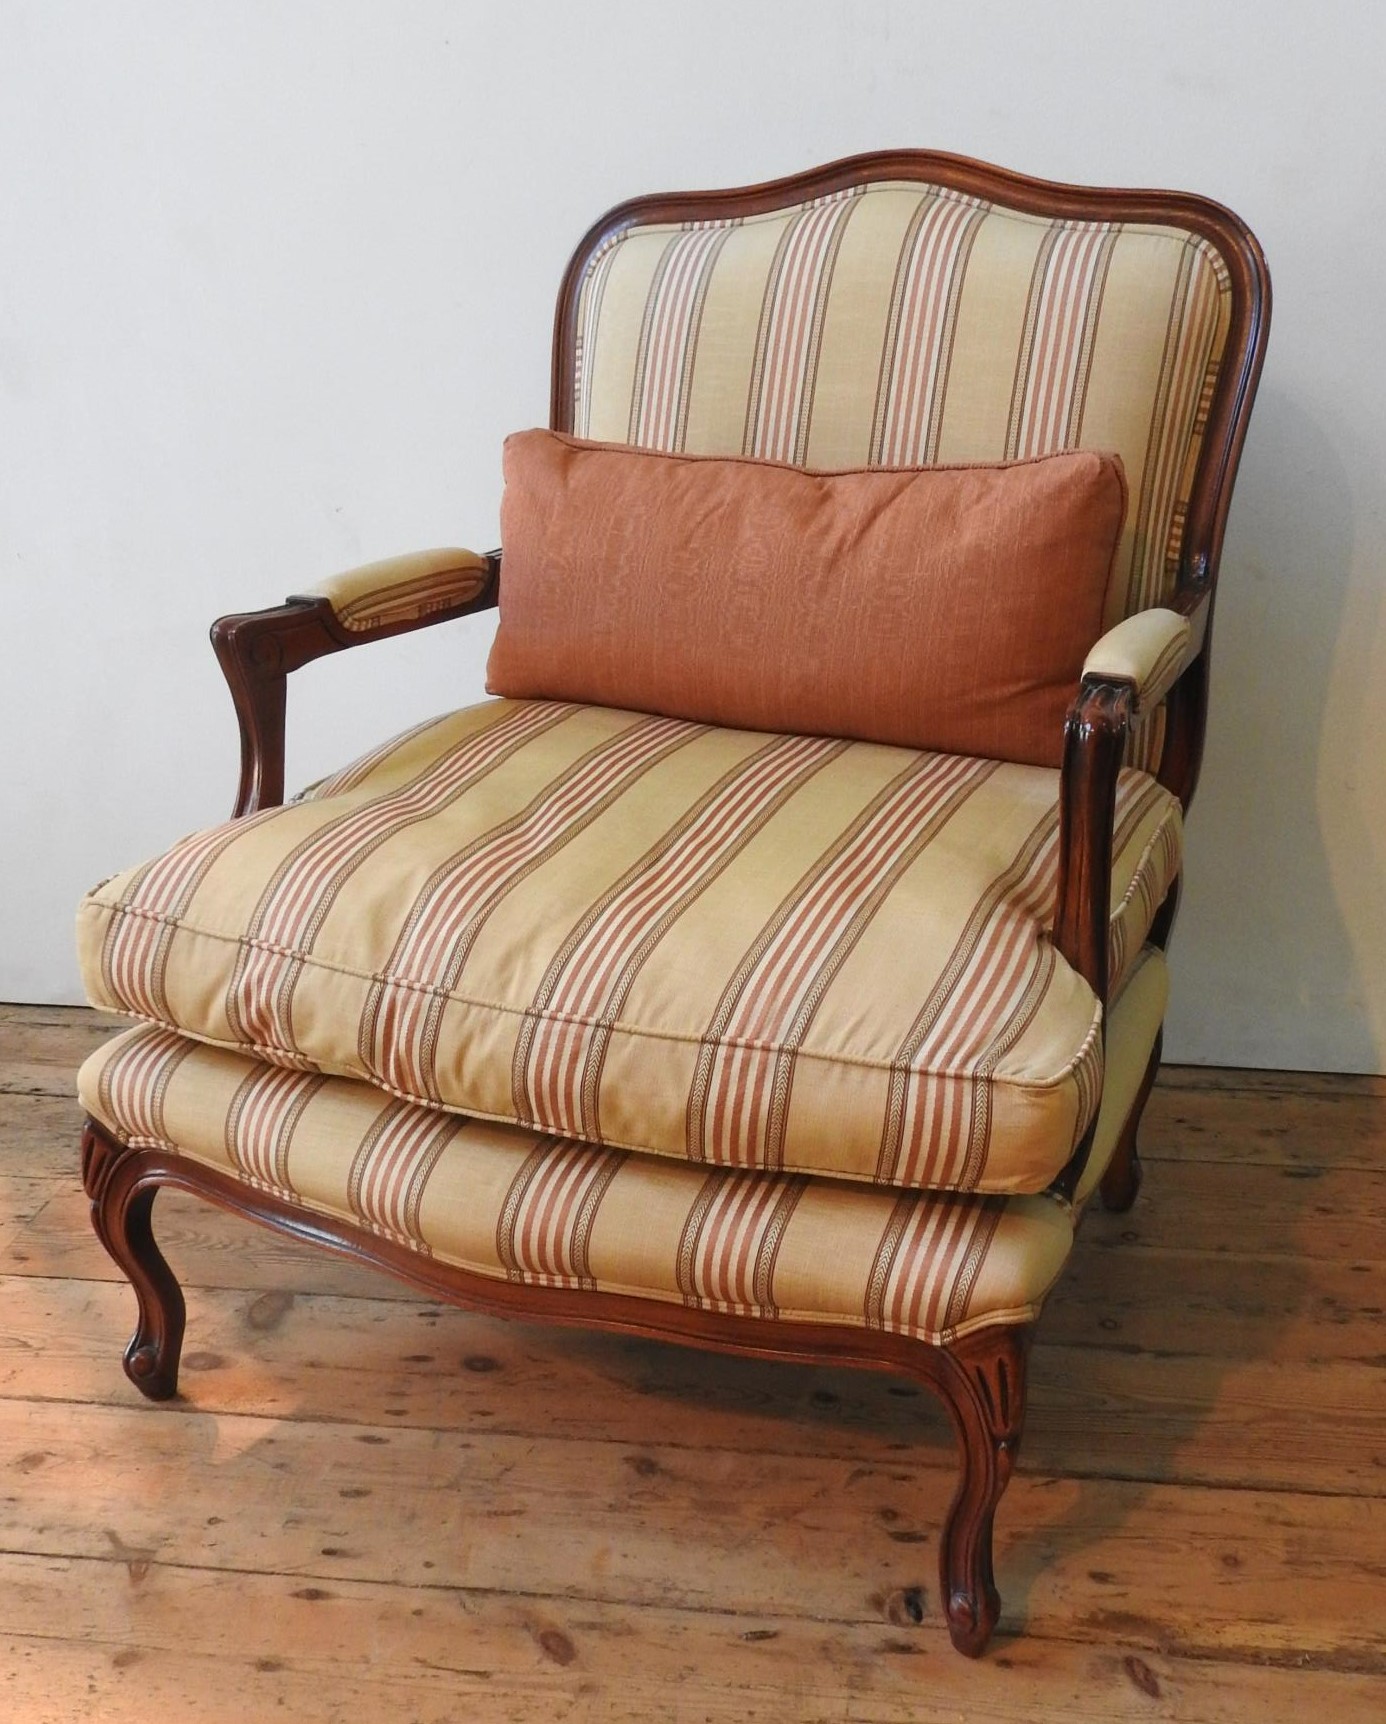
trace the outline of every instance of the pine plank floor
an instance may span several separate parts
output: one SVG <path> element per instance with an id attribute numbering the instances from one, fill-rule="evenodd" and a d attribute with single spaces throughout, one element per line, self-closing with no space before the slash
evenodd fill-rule
<path id="1" fill-rule="evenodd" d="M 1148 1720 L 1386 1721 L 1386 1081 L 1178 1068 L 1163 1073 L 1146 1117 L 1146 1188 L 1130 1216 L 1091 1215 L 1039 1334 L 1022 1462 L 999 1513 L 996 1560 L 1006 1613 L 990 1654 L 975 1665 L 952 1654 L 937 1611 L 934 1553 L 955 1464 L 941 1411 L 911 1384 L 862 1374 L 722 1359 L 644 1343 L 482 1318 L 415 1298 L 407 1288 L 166 1192 L 155 1211 L 162 1243 L 189 1296 L 182 1399 L 161 1409 L 144 1404 L 119 1370 L 133 1299 L 91 1234 L 78 1176 L 73 1071 L 110 1028 L 89 1012 L 0 1006 L 0 1701 L 11 1722 L 284 1719 L 374 1721 L 709 1721 Z"/>

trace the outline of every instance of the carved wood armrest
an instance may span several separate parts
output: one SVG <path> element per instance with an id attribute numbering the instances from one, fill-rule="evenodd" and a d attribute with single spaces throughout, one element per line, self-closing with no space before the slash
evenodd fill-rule
<path id="1" fill-rule="evenodd" d="M 1067 716 L 1060 786 L 1060 844 L 1053 941 L 1060 954 L 1085 978 L 1105 1007 L 1106 997 L 1115 799 L 1124 746 L 1134 711 L 1134 691 L 1128 683 L 1085 678 Z"/>
<path id="2" fill-rule="evenodd" d="M 1154 622 L 1136 631 L 1111 630 L 1093 651 L 1067 716 L 1060 786 L 1060 849 L 1053 932 L 1055 948 L 1093 989 L 1106 1015 L 1109 986 L 1110 905 L 1116 792 L 1128 735 L 1137 713 L 1166 698 L 1170 714 L 1159 780 L 1186 804 L 1197 775 L 1200 707 L 1206 680 L 1206 648 L 1212 589 L 1205 566 L 1184 576 L 1167 606 L 1152 614 Z M 1071 1201 L 1086 1165 L 1096 1127 L 1095 1118 L 1051 1189 Z"/>
<path id="3" fill-rule="evenodd" d="M 1180 757 L 1172 782 L 1162 767 L 1160 780 L 1187 802 L 1187 777 L 1180 696 L 1190 691 L 1189 671 L 1201 676 L 1210 615 L 1210 587 L 1203 577 L 1183 581 L 1165 607 L 1136 614 L 1107 633 L 1088 656 L 1078 693 L 1067 714 L 1060 788 L 1060 853 L 1054 924 L 1055 947 L 1090 984 L 1105 1008 L 1107 1000 L 1108 930 L 1115 796 L 1127 736 L 1135 717 L 1167 697 L 1173 697 L 1169 738 Z"/>
<path id="4" fill-rule="evenodd" d="M 1202 648 L 1209 603 L 1206 596 L 1190 605 L 1177 603 L 1135 612 L 1107 631 L 1090 651 L 1083 667 L 1083 680 L 1128 683 L 1133 691 L 1133 711 L 1142 714 L 1160 703 Z"/>
<path id="5" fill-rule="evenodd" d="M 320 591 L 289 599 L 280 607 L 221 617 L 212 627 L 211 640 L 235 705 L 241 740 L 241 768 L 233 819 L 283 801 L 287 675 L 320 657 L 490 608 L 497 603 L 501 554 L 494 551 L 481 559 L 470 553 L 450 553 L 447 568 L 438 567 L 438 552 L 374 565 L 327 582 Z"/>
<path id="6" fill-rule="evenodd" d="M 1053 939 L 1057 951 L 1089 983 L 1102 1006 L 1105 1020 L 1108 990 L 1109 928 L 1116 792 L 1126 739 L 1134 714 L 1135 692 L 1130 682 L 1111 682 L 1085 676 L 1067 717 L 1060 787 L 1060 843 Z M 1071 1200 L 1090 1152 L 1096 1123 L 1095 1116 L 1070 1160 L 1050 1188 Z"/>

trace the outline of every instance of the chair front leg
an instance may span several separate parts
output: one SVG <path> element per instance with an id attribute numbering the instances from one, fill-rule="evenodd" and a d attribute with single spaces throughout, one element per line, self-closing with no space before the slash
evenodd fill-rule
<path id="1" fill-rule="evenodd" d="M 947 1516 L 940 1545 L 940 1588 L 951 1640 L 957 1650 L 972 1658 L 982 1654 L 1000 1615 L 1000 1598 L 994 1582 L 992 1548 L 994 1515 L 1015 1465 L 1025 1413 L 1027 1355 L 1032 1333 L 1028 1325 L 1016 1325 L 987 1330 L 938 1352 L 928 1378 L 948 1408 L 958 1439 L 961 1467 L 959 1484 Z"/>
<path id="2" fill-rule="evenodd" d="M 1102 1204 L 1108 1212 L 1125 1214 L 1133 1205 L 1141 1187 L 1142 1170 L 1137 1141 L 1140 1123 L 1160 1065 L 1162 1049 L 1162 1030 L 1156 1038 L 1148 1066 L 1099 1187 Z"/>
<path id="3" fill-rule="evenodd" d="M 99 1239 L 133 1286 L 138 1302 L 138 1324 L 124 1355 L 124 1368 L 132 1383 L 149 1399 L 164 1400 L 175 1396 L 186 1312 L 182 1290 L 154 1240 L 150 1216 L 159 1185 L 142 1177 L 151 1158 L 150 1152 L 132 1149 L 111 1136 L 94 1120 L 87 1118 L 82 1139 L 82 1173 L 84 1187 L 91 1201 L 92 1224 Z"/>

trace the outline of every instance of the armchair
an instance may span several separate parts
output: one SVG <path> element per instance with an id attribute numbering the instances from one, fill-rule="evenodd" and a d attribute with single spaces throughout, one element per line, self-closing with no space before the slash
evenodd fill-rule
<path id="1" fill-rule="evenodd" d="M 172 1185 L 476 1307 L 774 1358 L 832 1360 L 915 1375 L 939 1392 L 957 1430 L 961 1479 L 940 1540 L 941 1599 L 954 1645 L 976 1656 L 999 1619 L 990 1532 L 1022 1435 L 1028 1343 L 1090 1197 L 1125 1208 L 1138 1191 L 1137 1127 L 1158 1063 L 1183 826 L 1202 750 L 1212 600 L 1230 493 L 1268 333 L 1270 285 L 1256 240 L 1232 214 L 1195 196 L 1061 187 L 942 154 L 868 155 L 749 189 L 640 199 L 604 216 L 578 246 L 559 293 L 553 350 L 552 429 L 597 444 L 828 472 L 1038 461 L 1065 449 L 1112 450 L 1124 465 L 1130 503 L 1077 661 L 1066 725 L 1019 763 L 796 728 L 733 728 L 690 714 L 513 695 L 449 715 L 394 739 L 284 804 L 286 677 L 316 657 L 501 604 L 519 603 L 501 552 L 432 551 L 351 572 L 265 612 L 222 618 L 212 636 L 241 725 L 242 768 L 233 817 L 93 890 L 80 910 L 79 941 L 91 1000 L 140 1020 L 83 1067 L 83 1175 L 98 1236 L 133 1284 L 140 1311 L 125 1370 L 148 1398 L 175 1394 L 185 1309 L 150 1227 L 157 1190 Z"/>

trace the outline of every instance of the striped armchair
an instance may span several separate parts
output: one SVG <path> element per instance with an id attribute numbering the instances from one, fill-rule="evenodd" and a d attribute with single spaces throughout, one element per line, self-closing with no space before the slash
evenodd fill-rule
<path id="1" fill-rule="evenodd" d="M 150 1229 L 154 1195 L 169 1184 L 388 1269 L 434 1294 L 485 1309 L 619 1329 L 773 1358 L 830 1359 L 914 1374 L 942 1395 L 958 1434 L 961 1478 L 940 1542 L 941 1599 L 955 1646 L 977 1655 L 998 1620 L 990 1528 L 1021 1440 L 1027 1345 L 1092 1195 L 1119 1209 L 1137 1195 L 1137 1123 L 1157 1067 L 1186 808 L 1197 778 L 1207 689 L 1208 627 L 1229 496 L 1267 336 L 1270 285 L 1256 241 L 1233 215 L 1195 196 L 1058 187 L 945 155 L 910 152 L 857 158 L 766 186 L 637 200 L 602 217 L 579 246 L 560 289 L 553 352 L 552 428 L 595 443 L 833 472 L 1019 461 L 1082 448 L 1119 455 L 1130 499 L 1052 766 L 550 698 L 497 698 L 415 727 L 284 802 L 285 678 L 314 657 L 494 606 L 506 593 L 503 552 L 429 551 L 349 572 L 270 611 L 222 619 L 213 635 L 242 726 L 242 776 L 233 818 L 96 887 L 79 910 L 79 945 L 91 1001 L 137 1020 L 83 1067 L 83 1172 L 97 1234 L 132 1282 L 140 1310 L 125 1369 L 147 1397 L 175 1394 L 185 1309 Z"/>

